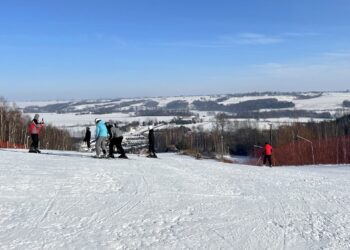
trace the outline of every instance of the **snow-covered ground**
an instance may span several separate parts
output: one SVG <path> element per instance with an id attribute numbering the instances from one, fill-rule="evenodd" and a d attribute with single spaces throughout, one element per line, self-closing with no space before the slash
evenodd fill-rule
<path id="1" fill-rule="evenodd" d="M 209 160 L 196 160 L 188 157 L 172 154 L 160 154 L 160 159 L 152 159 L 130 154 L 130 160 L 119 160 L 95 159 L 84 153 L 50 151 L 51 155 L 44 154 L 40 155 L 11 150 L 0 150 L 0 249 L 263 249 L 350 249 L 350 166 L 335 166 L 270 168 L 221 163 Z"/>
<path id="2" fill-rule="evenodd" d="M 315 94 L 309 93 L 310 96 L 314 96 L 314 98 L 306 99 L 299 99 L 294 95 L 265 95 L 259 96 L 247 94 L 242 96 L 230 97 L 226 100 L 218 102 L 225 105 L 238 103 L 251 100 L 258 100 L 274 98 L 280 101 L 294 102 L 296 110 L 306 110 L 318 112 L 340 110 L 345 108 L 342 106 L 343 100 L 350 100 L 350 92 L 327 92 L 321 93 L 320 91 L 319 96 Z M 225 95 L 217 96 L 219 95 L 205 96 L 189 96 L 157 97 L 135 98 L 126 98 L 115 101 L 105 100 L 89 100 L 90 104 L 86 104 L 75 106 L 72 104 L 77 112 L 82 109 L 96 105 L 102 105 L 107 107 L 110 105 L 118 104 L 123 102 L 138 101 L 154 101 L 158 102 L 159 107 L 164 107 L 169 103 L 173 101 L 187 101 L 190 105 L 195 101 L 215 101 L 220 97 L 224 97 Z M 54 104 L 68 102 L 75 102 L 72 100 L 68 101 L 20 101 L 14 103 L 20 108 L 24 108 L 30 106 L 45 106 L 49 104 Z M 125 108 L 143 105 L 142 103 L 135 104 L 131 104 Z M 307 96 L 307 92 L 303 94 Z"/>
<path id="3" fill-rule="evenodd" d="M 174 116 L 135 116 L 135 112 L 125 113 L 118 112 L 100 115 L 92 114 L 85 114 L 75 115 L 85 108 L 96 106 L 102 106 L 106 107 L 124 102 L 141 101 L 141 103 L 132 104 L 125 106 L 125 110 L 131 107 L 142 106 L 147 101 L 154 101 L 158 102 L 159 107 L 165 107 L 169 102 L 182 100 L 191 104 L 195 101 L 215 101 L 221 97 L 225 97 L 225 95 L 208 95 L 206 96 L 149 97 L 143 98 L 128 98 L 117 100 L 87 100 L 85 104 L 75 106 L 78 101 L 71 101 L 72 113 L 40 113 L 47 124 L 51 124 L 58 127 L 66 129 L 75 137 L 81 137 L 84 133 L 86 125 L 94 128 L 94 119 L 99 118 L 106 121 L 110 120 L 128 123 L 135 121 L 143 122 L 146 121 L 163 121 L 168 122 L 174 118 Z M 339 116 L 349 113 L 350 109 L 342 106 L 343 100 L 350 100 L 350 92 L 321 92 L 317 94 L 313 93 L 308 94 L 315 97 L 310 99 L 298 99 L 296 95 L 269 95 L 257 96 L 248 94 L 244 96 L 231 97 L 219 103 L 227 105 L 252 100 L 258 100 L 270 98 L 275 98 L 281 101 L 287 101 L 295 103 L 295 108 L 279 109 L 282 110 L 304 110 L 316 112 L 328 112 L 333 115 Z M 237 124 L 236 128 L 245 127 L 244 121 L 251 123 L 252 126 L 262 129 L 268 129 L 271 122 L 276 128 L 282 124 L 297 122 L 322 121 L 326 119 L 315 119 L 302 117 L 298 119 L 291 117 L 283 117 L 263 120 L 260 120 L 254 124 L 250 121 L 253 119 L 235 119 L 230 121 Z M 198 114 L 202 122 L 196 124 L 186 125 L 190 128 L 197 128 L 207 130 L 211 130 L 213 126 L 213 121 L 217 112 L 211 112 L 199 111 L 191 109 L 194 114 Z M 50 104 L 61 103 L 65 101 L 51 101 L 29 102 L 17 102 L 16 105 L 22 109 L 29 106 L 44 106 Z M 261 109 L 260 112 L 267 111 L 271 111 L 271 109 Z M 34 113 L 27 113 L 30 117 L 34 117 Z M 309 95 L 305 92 L 304 95 Z"/>
<path id="4" fill-rule="evenodd" d="M 316 98 L 301 100 L 294 100 L 296 110 L 297 109 L 309 110 L 320 111 L 327 111 L 332 110 L 341 109 L 345 108 L 342 105 L 342 104 L 344 100 L 350 100 L 350 93 L 348 92 L 327 92 L 322 94 L 322 96 Z"/>

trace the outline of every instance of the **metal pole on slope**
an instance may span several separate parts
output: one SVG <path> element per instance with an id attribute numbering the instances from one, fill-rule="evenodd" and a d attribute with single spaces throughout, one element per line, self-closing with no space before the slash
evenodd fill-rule
<path id="1" fill-rule="evenodd" d="M 258 165 L 262 158 L 261 151 L 259 155 L 258 154 L 259 157 L 257 161 L 256 160 L 256 165 Z M 258 149 L 263 149 L 263 147 L 258 145 L 254 145 L 254 149 Z M 255 150 L 254 150 L 255 152 L 255 156 L 257 156 L 257 154 Z"/>
<path id="2" fill-rule="evenodd" d="M 224 152 L 224 148 L 223 135 L 221 135 L 221 160 L 223 160 L 224 156 L 223 158 Z"/>
<path id="3" fill-rule="evenodd" d="M 297 135 L 297 138 L 299 138 L 311 144 L 312 156 L 313 160 L 313 164 L 315 164 L 315 161 L 314 150 L 312 141 L 309 140 L 301 136 Z"/>
<path id="4" fill-rule="evenodd" d="M 272 145 L 272 125 L 274 124 L 270 123 L 269 125 L 270 127 L 270 145 Z"/>

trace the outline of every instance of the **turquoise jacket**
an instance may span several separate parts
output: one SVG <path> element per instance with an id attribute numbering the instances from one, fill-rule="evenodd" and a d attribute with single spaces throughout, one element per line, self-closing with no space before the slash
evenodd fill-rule
<path id="1" fill-rule="evenodd" d="M 96 138 L 103 137 L 107 137 L 108 135 L 107 127 L 106 126 L 104 122 L 105 121 L 100 120 L 102 121 L 99 121 L 96 125 L 96 131 L 95 136 Z"/>

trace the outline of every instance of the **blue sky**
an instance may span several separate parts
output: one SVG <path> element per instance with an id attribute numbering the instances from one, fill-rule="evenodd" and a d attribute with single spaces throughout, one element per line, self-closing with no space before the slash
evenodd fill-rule
<path id="1" fill-rule="evenodd" d="M 229 0 L 178 0 L 174 1 L 158 0 L 69 0 L 30 0 L 1 0 L 0 5 L 0 95 L 10 100 L 75 99 L 208 94 L 267 91 L 345 90 L 350 88 L 350 2 L 346 0 L 297 0 L 291 1 L 269 0 Z"/>

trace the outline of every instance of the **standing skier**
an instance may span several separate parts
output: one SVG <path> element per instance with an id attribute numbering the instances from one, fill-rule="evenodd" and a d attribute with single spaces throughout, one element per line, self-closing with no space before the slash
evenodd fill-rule
<path id="1" fill-rule="evenodd" d="M 83 141 L 86 142 L 88 149 L 89 152 L 91 148 L 90 140 L 91 142 L 91 134 L 90 127 L 86 127 L 86 131 L 85 136 Z"/>
<path id="2" fill-rule="evenodd" d="M 109 141 L 112 137 L 112 133 L 111 130 L 113 126 L 113 121 L 109 120 L 111 121 L 106 122 L 105 124 L 107 129 L 108 135 L 108 136 Z"/>
<path id="3" fill-rule="evenodd" d="M 267 159 L 269 162 L 269 166 L 272 167 L 272 162 L 271 158 L 272 154 L 272 147 L 269 143 L 265 142 L 264 149 L 264 158 L 263 163 L 265 166 Z"/>
<path id="4" fill-rule="evenodd" d="M 148 136 L 149 142 L 149 155 L 146 157 L 157 158 L 157 156 L 155 152 L 155 139 L 153 126 L 149 126 L 149 132 Z"/>
<path id="5" fill-rule="evenodd" d="M 125 152 L 122 146 L 123 135 L 117 124 L 114 124 L 113 128 L 112 126 L 111 129 L 111 135 L 109 147 L 109 155 L 111 158 L 115 158 L 114 155 L 114 151 L 113 153 L 114 146 L 116 146 L 118 151 L 120 154 L 121 155 L 117 158 L 122 158 L 126 159 L 128 158 L 125 154 Z"/>
<path id="6" fill-rule="evenodd" d="M 39 122 L 39 114 L 35 114 L 34 118 L 29 125 L 28 130 L 29 133 L 31 137 L 32 141 L 29 151 L 29 152 L 34 153 L 41 153 L 41 151 L 39 149 L 39 134 L 40 130 L 43 126 L 44 122 L 43 121 Z"/>
<path id="7" fill-rule="evenodd" d="M 106 142 L 108 133 L 107 130 L 105 123 L 100 119 L 96 118 L 95 120 L 96 126 L 96 131 L 95 135 L 96 141 L 95 148 L 96 146 L 96 157 L 100 158 L 105 157 L 106 157 L 107 154 L 105 153 L 107 152 L 106 147 Z M 103 153 L 101 155 L 101 149 Z"/>

